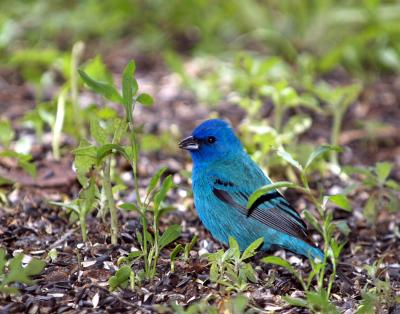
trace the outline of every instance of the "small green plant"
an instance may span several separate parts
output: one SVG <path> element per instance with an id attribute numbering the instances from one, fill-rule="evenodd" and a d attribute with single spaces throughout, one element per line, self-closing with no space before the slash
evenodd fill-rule
<path id="1" fill-rule="evenodd" d="M 32 285 L 36 282 L 30 277 L 40 274 L 44 268 L 46 263 L 40 260 L 32 258 L 27 265 L 23 265 L 24 254 L 19 254 L 12 258 L 7 261 L 6 255 L 6 251 L 4 248 L 0 248 L 0 294 L 10 295 L 19 293 L 18 288 L 13 285 L 16 283 L 20 283 L 28 285 Z"/>
<path id="2" fill-rule="evenodd" d="M 327 109 L 329 113 L 333 118 L 331 133 L 331 145 L 339 145 L 339 137 L 344 117 L 350 106 L 358 97 L 362 89 L 362 84 L 354 84 L 346 86 L 338 87 L 334 88 L 326 83 L 321 83 L 316 85 L 312 84 L 310 87 L 311 91 L 316 94 L 319 99 L 328 105 Z M 337 151 L 333 150 L 330 153 L 330 160 L 333 165 L 338 166 L 338 162 Z"/>
<path id="3" fill-rule="evenodd" d="M 125 115 L 124 120 L 116 119 L 109 120 L 106 127 L 102 127 L 99 120 L 93 119 L 91 125 L 91 135 L 95 140 L 97 145 L 93 145 L 86 141 L 82 141 L 80 146 L 75 152 L 75 164 L 80 182 L 85 188 L 88 181 L 86 177 L 91 169 L 95 166 L 102 180 L 102 186 L 111 218 L 111 240 L 112 244 L 117 244 L 118 232 L 117 210 L 112 190 L 111 173 L 111 168 L 112 154 L 118 153 L 124 157 L 129 163 L 133 170 L 135 189 L 138 205 L 142 208 L 142 203 L 139 192 L 139 184 L 137 172 L 138 157 L 139 153 L 133 119 L 133 112 L 136 102 L 139 102 L 146 105 L 151 105 L 153 101 L 150 95 L 143 93 L 137 95 L 138 91 L 138 84 L 134 77 L 135 69 L 135 64 L 132 60 L 125 68 L 123 73 L 122 88 L 122 93 L 120 94 L 116 87 L 110 82 L 97 81 L 83 71 L 79 70 L 79 73 L 84 82 L 94 91 L 98 93 L 110 101 L 120 103 L 125 109 Z M 122 137 L 126 134 L 127 128 L 129 132 L 128 136 L 129 146 L 121 146 Z"/>
<path id="4" fill-rule="evenodd" d="M 105 196 L 111 218 L 111 238 L 112 244 L 117 244 L 118 232 L 117 208 L 113 193 L 111 172 L 112 154 L 117 153 L 128 161 L 133 171 L 136 203 L 125 203 L 119 206 L 125 210 L 132 210 L 139 213 L 142 226 L 142 232 L 137 231 L 136 235 L 140 246 L 140 250 L 133 252 L 128 256 L 120 259 L 119 264 L 126 264 L 110 280 L 110 289 L 114 289 L 130 280 L 131 287 L 135 286 L 135 280 L 153 279 L 156 274 L 156 268 L 159 255 L 162 249 L 180 236 L 181 230 L 180 225 L 173 225 L 169 227 L 161 234 L 159 228 L 160 217 L 172 209 L 171 207 L 163 207 L 163 203 L 169 190 L 173 187 L 172 176 L 166 177 L 158 190 L 157 187 L 166 168 L 161 168 L 152 178 L 147 188 L 146 195 L 142 198 L 139 191 L 139 179 L 137 170 L 139 157 L 139 149 L 134 122 L 133 111 L 137 102 L 146 105 L 151 105 L 154 101 L 147 93 L 138 94 L 138 84 L 134 77 L 135 69 L 135 64 L 132 60 L 124 69 L 122 77 L 122 93 L 120 94 L 116 87 L 111 82 L 95 80 L 83 71 L 78 71 L 85 84 L 108 100 L 121 104 L 125 110 L 124 120 L 116 119 L 101 121 L 95 118 L 91 122 L 90 133 L 96 144 L 94 145 L 87 141 L 82 141 L 80 147 L 75 150 L 75 164 L 79 180 L 85 190 L 88 183 L 88 176 L 94 166 L 96 170 L 95 174 L 91 173 L 91 177 L 96 174 L 101 178 L 102 186 L 101 194 Z M 144 262 L 144 269 L 135 274 L 131 266 L 139 258 Z M 122 145 L 122 139 L 127 132 L 129 145 Z"/>
<path id="5" fill-rule="evenodd" d="M 6 119 L 0 119 L 0 158 L 7 158 L 12 159 L 17 161 L 19 167 L 23 168 L 25 171 L 33 177 L 36 175 L 36 167 L 32 161 L 32 155 L 19 153 L 11 149 L 10 145 L 13 140 L 15 136 L 15 132 L 10 121 Z M 3 177 L 0 172 L 0 185 L 4 183 L 10 183 L 14 181 L 14 178 L 4 171 Z"/>
<path id="6" fill-rule="evenodd" d="M 159 256 L 162 249 L 177 239 L 181 234 L 181 227 L 178 225 L 171 225 L 161 234 L 159 227 L 160 218 L 168 212 L 175 208 L 161 205 L 166 198 L 168 191 L 173 187 L 172 176 L 166 177 L 158 189 L 156 188 L 159 183 L 162 175 L 167 168 L 161 168 L 152 178 L 148 187 L 142 208 L 130 203 L 125 203 L 120 205 L 121 208 L 139 213 L 142 230 L 135 232 L 141 249 L 131 253 L 126 257 L 120 258 L 118 263 L 132 265 L 140 258 L 144 264 L 144 269 L 137 273 L 137 277 L 140 281 L 144 279 L 151 280 L 156 274 L 156 268 Z M 151 227 L 152 232 L 148 231 Z"/>
<path id="7" fill-rule="evenodd" d="M 257 250 L 263 242 L 263 237 L 256 240 L 247 247 L 241 255 L 239 246 L 237 242 L 233 237 L 229 237 L 229 244 L 230 248 L 226 251 L 222 250 L 212 253 L 206 255 L 207 259 L 210 264 L 210 280 L 215 283 L 225 286 L 227 291 L 244 292 L 248 287 L 248 281 L 256 283 L 257 279 L 256 274 L 251 264 L 246 262 L 245 261 L 255 255 Z"/>
<path id="8" fill-rule="evenodd" d="M 176 245 L 176 246 L 173 250 L 170 255 L 171 271 L 172 272 L 176 271 L 175 270 L 175 262 L 178 257 L 179 257 L 179 253 L 182 253 L 180 257 L 184 262 L 188 261 L 190 257 L 190 252 L 197 241 L 197 236 L 194 236 L 190 242 L 186 243 L 184 247 L 180 244 Z"/>
<path id="9" fill-rule="evenodd" d="M 371 223 L 375 221 L 381 209 L 386 208 L 391 212 L 397 212 L 399 209 L 399 202 L 400 184 L 389 178 L 394 165 L 389 162 L 379 162 L 373 167 L 356 167 L 348 166 L 343 169 L 349 175 L 358 175 L 361 180 L 362 187 L 369 193 L 369 197 L 364 207 L 363 213 L 367 220 Z"/>
<path id="10" fill-rule="evenodd" d="M 257 313 L 259 312 L 250 308 L 249 300 L 246 296 L 238 295 L 233 298 L 226 298 L 221 301 L 218 305 L 209 305 L 210 302 L 209 298 L 205 298 L 188 306 L 180 305 L 176 303 L 171 305 L 170 307 L 157 305 L 156 304 L 155 308 L 158 313 L 170 313 L 172 312 L 178 314 L 201 314 L 205 313 L 212 314 L 224 313 L 229 314 L 248 314 Z"/>
<path id="11" fill-rule="evenodd" d="M 266 263 L 272 263 L 284 267 L 296 277 L 300 283 L 306 294 L 305 299 L 285 297 L 285 300 L 292 305 L 306 307 L 313 311 L 317 311 L 333 313 L 337 312 L 336 308 L 330 301 L 330 297 L 339 261 L 339 256 L 344 244 L 338 242 L 334 236 L 335 225 L 332 220 L 332 213 L 327 210 L 327 205 L 329 201 L 346 210 L 352 210 L 346 196 L 341 194 L 326 196 L 315 197 L 314 191 L 310 188 L 308 179 L 310 168 L 315 161 L 323 155 L 333 150 L 340 151 L 339 147 L 326 145 L 318 148 L 310 155 L 305 165 L 301 165 L 298 161 L 294 160 L 292 156 L 281 148 L 279 155 L 295 168 L 300 174 L 302 185 L 289 182 L 278 182 L 267 185 L 254 192 L 250 197 L 247 206 L 250 207 L 259 196 L 277 188 L 287 187 L 296 189 L 305 193 L 316 208 L 322 222 L 322 226 L 313 215 L 308 210 L 304 210 L 303 213 L 307 221 L 322 235 L 324 242 L 324 260 L 311 260 L 312 270 L 305 279 L 286 261 L 278 257 L 273 256 L 265 257 L 262 261 Z M 327 276 L 327 270 L 329 262 L 332 267 L 332 272 L 327 279 L 326 285 L 325 280 Z M 317 283 L 314 290 L 311 286 L 314 279 Z"/>
<path id="12" fill-rule="evenodd" d="M 32 161 L 32 157 L 30 154 L 26 154 L 18 153 L 12 150 L 5 150 L 0 152 L 0 158 L 8 158 L 13 159 L 17 161 L 19 167 L 20 167 L 30 175 L 30 176 L 35 177 L 36 175 L 37 170 L 36 166 Z M 15 178 L 11 176 L 6 172 L 4 174 L 0 174 L 0 185 L 4 183 L 10 183 L 14 182 Z"/>
<path id="13" fill-rule="evenodd" d="M 94 178 L 92 177 L 86 188 L 82 189 L 79 194 L 79 198 L 70 203 L 56 202 L 50 202 L 50 204 L 56 205 L 71 210 L 71 214 L 76 214 L 78 218 L 81 230 L 82 241 L 87 242 L 87 229 L 86 218 L 89 213 L 95 208 L 99 201 L 98 202 L 99 196 L 98 198 L 99 193 L 98 189 L 94 181 Z"/>
<path id="14" fill-rule="evenodd" d="M 367 271 L 368 281 L 363 289 L 362 296 L 362 300 L 356 312 L 358 314 L 364 314 L 375 313 L 379 310 L 385 309 L 389 309 L 396 304 L 400 302 L 400 297 L 395 295 L 395 291 L 393 289 L 389 280 L 383 280 L 379 278 L 380 265 L 382 262 L 381 258 L 380 260 L 374 261 L 372 265 L 364 265 L 364 269 Z"/>

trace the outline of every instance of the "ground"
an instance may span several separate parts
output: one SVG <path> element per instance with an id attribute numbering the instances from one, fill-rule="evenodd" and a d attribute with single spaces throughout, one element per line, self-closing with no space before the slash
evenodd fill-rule
<path id="1" fill-rule="evenodd" d="M 82 243 L 79 227 L 70 222 L 65 210 L 49 204 L 49 200 L 60 201 L 74 198 L 81 189 L 72 167 L 73 157 L 71 151 L 76 143 L 68 137 L 63 138 L 63 158 L 57 162 L 50 156 L 51 148 L 48 142 L 33 146 L 33 157 L 38 169 L 38 177 L 34 179 L 16 168 L 15 164 L 0 159 L 0 174 L 14 179 L 17 183 L 7 187 L 9 202 L 0 209 L 0 245 L 7 248 L 8 253 L 20 252 L 45 260 L 50 249 L 57 248 L 58 256 L 55 261 L 48 260 L 45 269 L 33 286 L 20 286 L 20 295 L 0 299 L 1 313 L 88 313 L 100 311 L 150 313 L 155 311 L 153 304 L 168 304 L 175 301 L 181 304 L 189 304 L 209 296 L 221 308 L 227 295 L 220 287 L 210 282 L 207 262 L 198 255 L 200 249 L 214 251 L 221 247 L 204 228 L 196 214 L 190 190 L 190 182 L 182 170 L 191 170 L 190 157 L 178 148 L 179 136 L 185 136 L 200 121 L 208 117 L 211 111 L 217 111 L 222 117 L 230 119 L 236 128 L 244 116 L 244 112 L 231 104 L 214 107 L 199 106 L 192 95 L 180 87 L 173 75 L 158 61 L 137 58 L 139 84 L 156 98 L 155 106 L 148 108 L 137 108 L 136 119 L 143 127 L 144 132 L 159 134 L 170 131 L 173 124 L 178 130 L 167 148 L 161 151 L 144 153 L 139 168 L 139 175 L 144 188 L 153 172 L 164 164 L 177 185 L 167 200 L 178 209 L 162 219 L 161 230 L 174 222 L 183 225 L 183 233 L 178 242 L 185 244 L 197 233 L 199 239 L 192 250 L 189 262 L 177 261 L 174 273 L 170 271 L 169 254 L 173 246 L 162 252 L 155 280 L 145 283 L 134 291 L 127 289 L 109 292 L 107 281 L 115 271 L 117 259 L 138 245 L 134 232 L 139 225 L 137 214 L 119 212 L 121 232 L 118 246 L 111 245 L 107 226 L 93 215 L 88 218 L 88 243 Z M 361 298 L 361 292 L 367 282 L 364 264 L 372 265 L 375 260 L 383 259 L 378 277 L 390 279 L 394 292 L 400 294 L 400 268 L 399 264 L 400 238 L 399 230 L 400 212 L 389 214 L 384 210 L 380 211 L 376 224 L 368 224 L 360 213 L 368 194 L 364 191 L 352 191 L 353 213 L 335 210 L 335 219 L 348 219 L 350 231 L 341 259 L 342 263 L 352 265 L 345 272 L 354 286 L 348 287 L 338 279 L 333 289 L 333 299 L 344 313 L 354 313 Z M 366 87 L 359 99 L 347 113 L 340 140 L 347 148 L 342 157 L 345 164 L 360 165 L 373 165 L 376 161 L 389 160 L 396 164 L 390 178 L 400 181 L 400 105 L 400 77 L 386 76 Z M 251 285 L 246 295 L 251 297 L 254 306 L 278 313 L 307 313 L 289 306 L 281 299 L 283 295 L 301 295 L 300 286 L 290 274 L 281 268 L 260 263 L 260 258 L 272 252 L 258 254 L 252 261 L 257 268 L 260 283 Z M 7 88 L 0 88 L 0 102 L 3 116 L 11 119 L 16 128 L 18 137 L 33 135 L 16 123 L 23 113 L 35 106 L 33 91 L 18 75 L 5 70 L 0 73 L 0 83 Z M 360 141 L 367 135 L 356 128 L 358 122 L 367 120 L 378 120 L 386 124 L 385 129 L 373 137 L 370 142 Z M 317 118 L 314 127 L 303 137 L 311 141 L 328 141 L 327 118 Z M 125 52 L 107 55 L 105 60 L 115 73 L 121 73 L 122 67 L 131 56 Z M 288 252 L 279 251 L 280 256 L 285 256 L 303 272 L 309 269 L 308 262 Z M 296 206 L 305 201 L 299 193 L 289 192 L 286 197 Z M 323 179 L 327 188 L 344 184 L 333 176 Z M 398 305 L 381 312 L 400 313 Z M 121 162 L 118 167 L 129 174 L 129 167 Z M 128 200 L 131 191 L 127 190 L 124 197 Z"/>

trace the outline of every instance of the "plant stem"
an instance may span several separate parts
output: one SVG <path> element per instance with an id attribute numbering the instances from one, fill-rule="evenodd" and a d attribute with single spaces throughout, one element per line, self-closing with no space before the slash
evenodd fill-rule
<path id="1" fill-rule="evenodd" d="M 336 106 L 339 108 L 334 112 L 333 119 L 333 124 L 331 132 L 331 144 L 334 145 L 338 145 L 339 138 L 341 127 L 343 115 L 343 113 L 339 106 Z M 333 150 L 330 153 L 330 162 L 335 165 L 338 165 L 338 156 L 337 151 Z"/>
<path id="2" fill-rule="evenodd" d="M 52 146 L 53 155 L 54 159 L 59 160 L 60 158 L 60 142 L 63 125 L 64 121 L 65 113 L 65 90 L 60 93 L 60 94 L 57 101 L 57 109 L 55 122 L 53 127 Z"/>
<path id="3" fill-rule="evenodd" d="M 307 193 L 309 196 L 312 202 L 313 202 L 317 209 L 321 219 L 325 218 L 324 217 L 324 212 L 319 202 L 315 197 L 312 192 L 308 182 L 306 173 L 302 173 L 301 176 L 302 184 L 303 184 L 305 188 L 303 191 Z"/>
<path id="4" fill-rule="evenodd" d="M 83 242 L 86 242 L 87 240 L 87 232 L 86 223 L 85 218 L 86 220 L 85 214 L 81 214 L 79 215 L 80 221 L 80 225 L 82 238 Z"/>
<path id="5" fill-rule="evenodd" d="M 85 46 L 83 42 L 79 41 L 75 43 L 72 49 L 71 64 L 71 100 L 73 107 L 74 117 L 79 134 L 82 138 L 85 134 L 85 130 L 83 126 L 83 121 L 80 108 L 78 102 L 78 70 L 79 62 L 84 50 Z"/>
<path id="6" fill-rule="evenodd" d="M 112 191 L 111 178 L 110 174 L 111 170 L 111 157 L 108 157 L 104 165 L 103 172 L 103 184 L 106 197 L 110 212 L 111 220 L 111 242 L 114 246 L 115 245 L 117 244 L 118 236 L 118 229 L 117 212 L 113 195 Z"/>
<path id="7" fill-rule="evenodd" d="M 144 257 L 144 261 L 145 273 L 147 277 L 149 269 L 148 264 L 148 256 L 147 237 L 147 223 L 145 213 L 142 213 L 141 222 L 142 222 L 142 226 L 143 244 L 143 248 L 142 248 Z"/>

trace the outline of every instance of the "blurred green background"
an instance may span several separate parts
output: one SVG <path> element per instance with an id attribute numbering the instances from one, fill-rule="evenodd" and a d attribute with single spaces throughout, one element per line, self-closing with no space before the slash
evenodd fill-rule
<path id="1" fill-rule="evenodd" d="M 74 43 L 80 40 L 98 49 L 112 49 L 117 44 L 127 46 L 137 53 L 156 54 L 166 51 L 174 51 L 187 56 L 203 54 L 225 55 L 235 51 L 249 50 L 264 55 L 277 55 L 296 65 L 299 56 L 309 55 L 316 59 L 315 68 L 322 74 L 340 66 L 355 75 L 365 75 L 365 73 L 398 72 L 400 68 L 400 1 L 357 0 L 260 0 L 207 1 L 203 0 L 171 1 L 153 0 L 107 0 L 65 1 L 61 0 L 45 1 L 23 1 L 1 0 L 0 5 L 0 44 L 1 62 L 9 66 L 22 63 L 21 58 L 26 61 L 48 64 L 58 51 L 69 51 Z"/>

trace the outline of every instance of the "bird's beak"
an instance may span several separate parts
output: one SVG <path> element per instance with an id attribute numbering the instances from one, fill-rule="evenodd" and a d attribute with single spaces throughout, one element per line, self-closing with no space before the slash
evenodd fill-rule
<path id="1" fill-rule="evenodd" d="M 199 148 L 199 143 L 197 139 L 192 136 L 190 136 L 184 139 L 179 143 L 179 147 L 182 149 L 191 150 L 198 150 Z"/>

